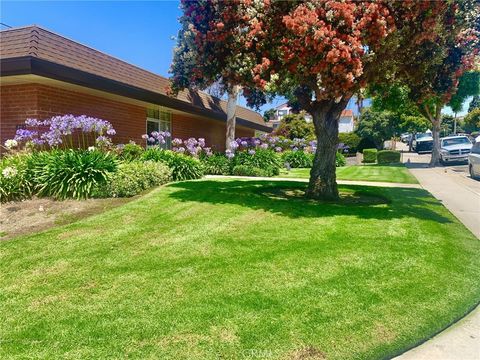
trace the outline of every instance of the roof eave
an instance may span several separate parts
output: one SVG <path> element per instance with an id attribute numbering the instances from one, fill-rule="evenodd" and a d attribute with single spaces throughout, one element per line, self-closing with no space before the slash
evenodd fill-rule
<path id="1" fill-rule="evenodd" d="M 172 97 L 137 87 L 114 80 L 59 64 L 32 56 L 23 56 L 12 58 L 4 58 L 0 60 L 0 76 L 26 75 L 31 74 L 53 79 L 119 95 L 138 100 L 160 105 L 174 109 L 194 114 L 201 115 L 217 120 L 226 122 L 226 115 L 221 113 L 198 107 L 194 105 Z M 272 128 L 237 117 L 237 123 L 242 126 L 266 132 L 271 132 Z"/>

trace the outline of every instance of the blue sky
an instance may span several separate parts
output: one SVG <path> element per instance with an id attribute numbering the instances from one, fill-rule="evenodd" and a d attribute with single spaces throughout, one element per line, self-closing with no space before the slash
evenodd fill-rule
<path id="1" fill-rule="evenodd" d="M 169 77 L 168 71 L 172 57 L 172 52 L 175 42 L 172 37 L 176 36 L 179 29 L 178 17 L 181 15 L 178 1 L 48 1 L 5 1 L 1 0 L 0 5 L 2 22 L 13 27 L 35 24 L 86 45 L 158 74 Z M 284 99 L 279 99 L 272 104 L 264 106 L 264 110 L 282 103 Z M 243 99 L 239 102 L 244 103 Z"/>
<path id="2" fill-rule="evenodd" d="M 177 19 L 180 15 L 179 1 L 9 1 L 1 0 L 0 5 L 0 16 L 1 22 L 14 27 L 36 24 L 62 35 L 155 73 L 167 76 L 172 57 L 172 51 L 176 41 L 171 38 L 177 34 L 179 27 Z M 265 105 L 262 110 L 279 105 L 285 101 L 278 98 L 274 103 Z M 352 101 L 348 108 L 356 109 Z"/>

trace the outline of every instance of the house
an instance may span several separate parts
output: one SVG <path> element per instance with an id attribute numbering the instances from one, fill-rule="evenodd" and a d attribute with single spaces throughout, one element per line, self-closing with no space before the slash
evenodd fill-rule
<path id="1" fill-rule="evenodd" d="M 120 144 L 132 140 L 143 144 L 142 135 L 157 130 L 170 131 L 173 137 L 185 139 L 191 137 L 204 137 L 208 146 L 218 150 L 224 149 L 226 126 L 226 102 L 202 92 L 184 90 L 175 98 L 167 95 L 168 79 L 145 70 L 37 26 L 29 26 L 0 31 L 0 94 L 1 98 L 0 127 L 0 139 L 3 144 L 6 139 L 12 138 L 27 118 L 43 119 L 60 114 L 89 115 L 110 121 L 117 132 L 114 141 Z M 266 125 L 261 115 L 251 110 L 237 106 L 236 135 L 240 137 L 254 136 L 255 132 L 269 132 L 273 129 Z"/>
<path id="2" fill-rule="evenodd" d="M 339 121 L 339 133 L 350 133 L 354 131 L 354 125 L 355 127 L 354 119 L 354 115 L 352 110 L 347 109 L 342 111 Z"/>
<path id="3" fill-rule="evenodd" d="M 354 131 L 354 115 L 352 110 L 347 109 L 342 111 L 339 122 L 339 133 L 348 133 Z M 273 118 L 268 121 L 271 123 L 274 130 L 279 127 L 283 118 L 287 115 L 292 113 L 291 107 L 288 106 L 288 102 L 275 108 L 275 114 Z M 308 114 L 304 114 L 305 122 L 312 122 L 312 117 Z"/>

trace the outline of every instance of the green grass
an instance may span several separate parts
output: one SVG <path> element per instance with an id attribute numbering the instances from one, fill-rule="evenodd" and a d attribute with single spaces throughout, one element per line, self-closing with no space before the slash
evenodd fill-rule
<path id="1" fill-rule="evenodd" d="M 386 182 L 409 183 L 413 184 L 418 183 L 416 179 L 408 170 L 404 165 L 363 165 L 359 166 L 352 166 L 338 167 L 336 172 L 338 180 L 347 180 L 370 181 Z M 282 170 L 279 177 L 292 178 L 309 178 L 310 174 L 310 168 L 295 168 L 290 171 Z"/>
<path id="2" fill-rule="evenodd" d="M 300 196 L 306 183 L 275 181 L 204 181 L 174 183 L 155 190 L 137 200 L 101 214 L 35 235 L 0 242 L 0 358 L 64 358 L 215 359 L 260 358 L 279 359 L 292 358 L 363 359 L 388 358 L 432 335 L 463 315 L 477 303 L 480 297 L 480 242 L 437 201 L 423 190 L 413 189 L 339 186 L 345 199 L 339 203 L 321 203 L 305 200 Z"/>

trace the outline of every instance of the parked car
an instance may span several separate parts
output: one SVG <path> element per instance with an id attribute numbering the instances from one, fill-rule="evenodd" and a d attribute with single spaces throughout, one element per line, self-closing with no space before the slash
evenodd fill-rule
<path id="1" fill-rule="evenodd" d="M 472 146 L 470 154 L 468 156 L 468 160 L 470 176 L 474 179 L 479 179 L 480 177 L 480 142 L 477 142 Z"/>
<path id="2" fill-rule="evenodd" d="M 451 136 L 440 139 L 440 160 L 442 164 L 450 162 L 464 162 L 468 161 L 468 156 L 472 148 L 472 144 L 467 136 Z"/>
<path id="3" fill-rule="evenodd" d="M 427 152 L 431 152 L 433 148 L 433 141 L 432 134 L 427 132 L 428 133 L 420 133 L 416 134 L 413 140 L 412 145 L 413 150 L 417 152 L 418 153 Z"/>
<path id="4" fill-rule="evenodd" d="M 409 143 L 412 136 L 412 134 L 406 133 L 401 135 L 401 140 L 403 143 L 407 143 L 407 144 Z"/>

